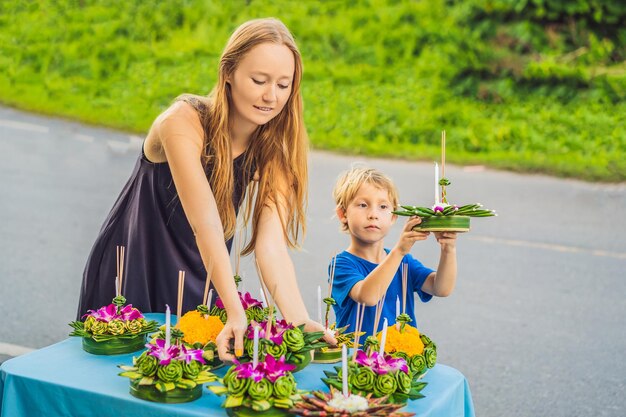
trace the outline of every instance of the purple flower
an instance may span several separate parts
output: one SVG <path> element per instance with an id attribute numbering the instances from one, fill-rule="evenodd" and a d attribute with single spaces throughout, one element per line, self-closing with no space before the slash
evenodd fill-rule
<path id="1" fill-rule="evenodd" d="M 274 383 L 279 377 L 284 376 L 286 372 L 294 370 L 297 366 L 285 363 L 285 355 L 282 356 L 277 360 L 270 355 L 266 355 L 265 360 L 263 363 L 263 366 L 266 378 L 271 382 Z"/>
<path id="2" fill-rule="evenodd" d="M 132 307 L 132 304 L 130 304 L 125 306 L 120 310 L 119 315 L 120 315 L 122 320 L 126 321 L 130 321 L 142 318 L 144 317 L 137 309 Z"/>
<path id="3" fill-rule="evenodd" d="M 407 374 L 409 373 L 409 369 L 405 360 L 401 358 L 394 358 L 390 356 L 392 355 L 388 355 L 385 357 L 386 365 L 387 369 L 391 372 L 398 370 L 402 371 Z"/>
<path id="4" fill-rule="evenodd" d="M 433 209 L 435 213 L 439 212 L 443 212 L 444 208 L 444 206 L 439 205 L 435 205 L 433 208 Z"/>
<path id="5" fill-rule="evenodd" d="M 257 306 L 262 308 L 262 303 L 258 300 L 253 297 L 252 296 L 249 292 L 245 292 L 247 293 L 243 294 L 239 293 L 240 299 L 244 310 L 248 310 L 246 309 Z"/>
<path id="6" fill-rule="evenodd" d="M 356 354 L 355 361 L 359 364 L 365 367 L 368 367 L 373 368 L 375 364 L 375 360 L 373 357 L 369 357 L 364 351 L 360 350 L 358 350 Z M 373 354 L 377 354 L 377 352 L 373 352 Z"/>
<path id="7" fill-rule="evenodd" d="M 155 344 L 147 344 L 146 346 L 148 349 L 148 354 L 155 357 L 159 360 L 159 365 L 168 365 L 173 359 L 175 360 L 179 358 L 180 352 L 180 347 L 176 345 L 172 345 L 166 349 L 165 346 L 165 340 L 161 339 L 156 339 Z"/>
<path id="8" fill-rule="evenodd" d="M 205 360 L 203 359 L 202 354 L 203 353 L 202 349 L 188 349 L 183 345 L 181 345 L 181 351 L 179 357 L 176 359 L 184 360 L 188 364 L 194 360 L 199 362 L 205 365 Z"/>
<path id="9" fill-rule="evenodd" d="M 117 312 L 117 306 L 113 304 L 109 304 L 108 306 L 102 307 L 96 311 L 92 310 L 88 310 L 88 313 L 82 317 L 91 316 L 97 320 L 107 322 L 107 323 L 115 319 L 119 319 L 120 318 Z"/>
<path id="10" fill-rule="evenodd" d="M 247 331 L 247 338 L 251 341 L 254 337 L 254 329 L 256 326 L 260 326 L 259 337 L 260 339 L 267 338 L 277 345 L 283 344 L 283 333 L 290 327 L 284 327 L 281 323 L 282 320 L 271 324 L 269 331 L 269 335 L 266 334 L 267 320 L 260 323 L 258 323 L 252 319 Z"/>
<path id="11" fill-rule="evenodd" d="M 235 370 L 237 373 L 237 378 L 241 379 L 245 379 L 252 378 L 255 382 L 259 382 L 264 378 L 265 374 L 263 366 L 263 363 L 259 362 L 255 368 L 252 362 L 241 363 L 234 359 L 235 366 L 236 364 Z"/>

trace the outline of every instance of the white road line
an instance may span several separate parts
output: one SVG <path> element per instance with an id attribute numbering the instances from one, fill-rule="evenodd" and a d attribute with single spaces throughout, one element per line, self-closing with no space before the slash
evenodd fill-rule
<path id="1" fill-rule="evenodd" d="M 13 357 L 28 353 L 35 350 L 35 349 L 23 346 L 12 344 L 0 342 L 0 354 L 4 355 L 13 356 Z"/>
<path id="2" fill-rule="evenodd" d="M 0 119 L 0 126 L 15 129 L 31 131 L 41 133 L 49 133 L 49 127 L 40 125 L 20 122 L 13 121 L 4 119 Z"/>
<path id="3" fill-rule="evenodd" d="M 94 137 L 88 135 L 80 134 L 74 134 L 74 139 L 84 142 L 90 143 L 94 142 Z"/>
<path id="4" fill-rule="evenodd" d="M 520 240 L 506 239 L 496 238 L 484 236 L 468 236 L 469 239 L 487 243 L 502 244 L 513 246 L 519 246 L 549 250 L 561 252 L 578 253 L 586 253 L 595 256 L 611 257 L 618 259 L 626 259 L 626 253 L 622 253 L 569 246 L 545 243 Z"/>

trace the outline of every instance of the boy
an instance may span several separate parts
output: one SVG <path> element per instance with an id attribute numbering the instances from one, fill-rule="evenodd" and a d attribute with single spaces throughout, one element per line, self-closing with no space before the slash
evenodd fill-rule
<path id="1" fill-rule="evenodd" d="M 372 335 L 376 305 L 386 293 L 378 330 L 381 330 L 384 317 L 390 326 L 395 323 L 397 296 L 402 304 L 402 263 L 408 263 L 406 312 L 412 319 L 411 325 L 416 326 L 413 293 L 416 292 L 424 303 L 434 296 L 447 297 L 455 287 L 457 271 L 455 232 L 435 232 L 435 236 L 442 249 L 437 272 L 427 268 L 409 254 L 414 242 L 427 239 L 431 232 L 413 231 L 413 227 L 422 222 L 418 216 L 409 218 L 396 245 L 390 250 L 384 248 L 383 240 L 398 217 L 391 212 L 398 206 L 398 193 L 391 179 L 375 169 L 353 168 L 340 176 L 333 191 L 336 204 L 336 213 L 341 223 L 342 230 L 349 232 L 351 239 L 350 246 L 337 256 L 332 294 L 337 303 L 334 307 L 338 327 L 350 324 L 349 331 L 355 331 L 357 303 L 366 305 L 361 331 L 366 333 L 365 337 Z"/>

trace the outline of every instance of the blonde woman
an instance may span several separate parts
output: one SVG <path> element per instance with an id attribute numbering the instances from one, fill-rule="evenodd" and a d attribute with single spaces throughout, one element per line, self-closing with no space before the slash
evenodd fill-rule
<path id="1" fill-rule="evenodd" d="M 276 305 L 287 320 L 299 324 L 304 323 L 309 331 L 324 329 L 309 318 L 297 285 L 295 271 L 287 249 L 296 246 L 305 228 L 305 210 L 307 191 L 307 136 L 304 124 L 301 90 L 302 66 L 301 56 L 292 36 L 283 23 L 275 19 L 258 19 L 242 24 L 231 36 L 220 59 L 218 80 L 208 97 L 184 95 L 155 120 L 143 144 L 143 151 L 131 176 L 105 222 L 89 257 L 84 273 L 78 314 L 110 302 L 114 294 L 115 245 L 125 245 L 127 261 L 123 292 L 129 302 L 144 312 L 163 312 L 166 304 L 176 305 L 178 270 L 186 270 L 183 312 L 195 308 L 201 301 L 209 262 L 213 263 L 212 282 L 227 310 L 228 320 L 218 339 L 218 352 L 223 361 L 234 359 L 227 351 L 233 338 L 235 355 L 242 355 L 246 318 L 238 296 L 229 259 L 230 244 L 235 231 L 237 214 L 246 193 L 250 194 L 243 213 L 253 232 L 242 253 L 255 252 L 266 285 L 274 294 Z"/>

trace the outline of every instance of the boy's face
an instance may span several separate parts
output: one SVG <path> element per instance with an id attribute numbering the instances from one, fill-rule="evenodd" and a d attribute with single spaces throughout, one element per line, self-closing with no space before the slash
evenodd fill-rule
<path id="1" fill-rule="evenodd" d="M 395 222 L 396 216 L 392 214 L 393 207 L 387 190 L 379 188 L 372 184 L 366 183 L 361 185 L 352 201 L 348 205 L 345 210 L 341 209 L 337 209 L 337 214 L 340 220 L 347 225 L 351 235 L 364 243 L 374 243 L 381 240 L 387 235 L 390 228 Z"/>

